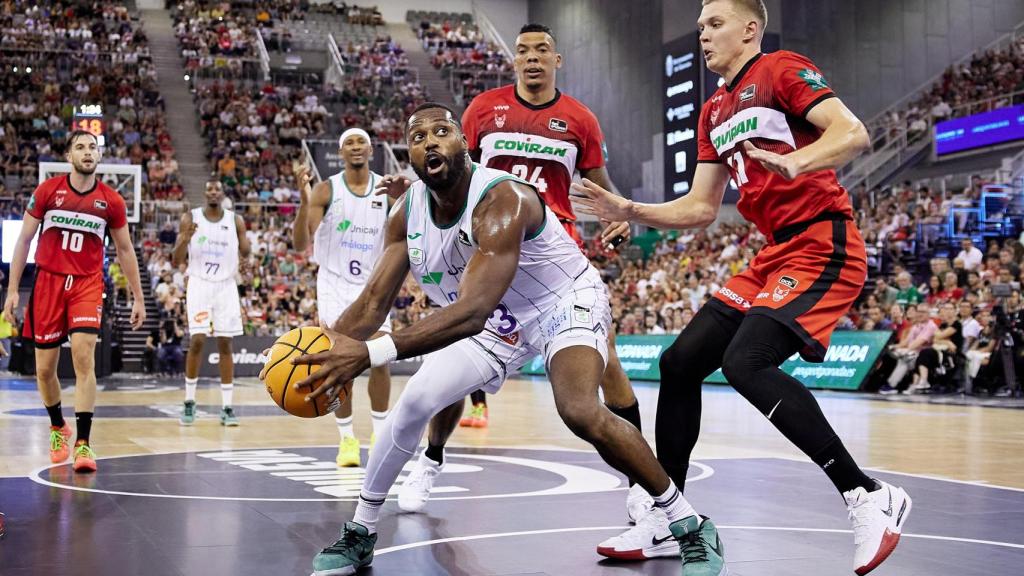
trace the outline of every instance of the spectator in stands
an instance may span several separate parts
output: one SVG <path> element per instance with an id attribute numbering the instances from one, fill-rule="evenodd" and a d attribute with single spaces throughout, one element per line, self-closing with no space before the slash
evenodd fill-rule
<path id="1" fill-rule="evenodd" d="M 982 309 L 977 318 L 979 327 L 978 336 L 971 343 L 966 353 L 969 383 L 968 392 L 973 391 L 973 385 L 982 368 L 988 365 L 992 354 L 997 344 L 991 314 L 987 309 Z"/>
<path id="2" fill-rule="evenodd" d="M 153 374 L 157 372 L 157 357 L 160 340 L 160 331 L 154 328 L 147 336 L 143 352 L 142 365 L 143 373 L 149 374 Z"/>
<path id="3" fill-rule="evenodd" d="M 896 365 L 887 380 L 887 385 L 879 391 L 883 394 L 890 394 L 902 391 L 901 384 L 907 374 L 915 365 L 919 352 L 926 347 L 930 346 L 937 328 L 936 324 L 930 319 L 930 308 L 926 303 L 906 307 L 906 318 L 911 324 L 910 328 L 904 332 L 897 344 L 891 348 L 889 353 L 897 360 Z"/>
<path id="4" fill-rule="evenodd" d="M 904 307 L 916 305 L 924 301 L 916 286 L 914 286 L 912 277 L 909 273 L 904 271 L 897 275 L 897 283 L 898 291 L 894 302 Z"/>
<path id="5" fill-rule="evenodd" d="M 957 254 L 956 258 L 964 262 L 964 269 L 971 271 L 976 270 L 982 263 L 984 255 L 978 248 L 974 246 L 971 238 L 967 237 L 961 240 L 961 251 Z"/>
<path id="6" fill-rule="evenodd" d="M 963 343 L 962 326 L 957 317 L 957 307 L 951 302 L 944 302 L 939 309 L 939 318 L 941 323 L 935 332 L 930 345 L 925 346 L 919 351 L 915 364 L 915 371 L 911 385 L 907 389 L 907 393 L 915 393 L 931 389 L 931 379 L 944 375 L 954 367 L 954 360 L 958 352 L 962 353 Z"/>
<path id="7" fill-rule="evenodd" d="M 161 373 L 168 376 L 176 376 L 182 372 L 184 355 L 182 349 L 182 341 L 185 335 L 180 320 L 176 318 L 169 318 L 164 321 L 160 334 L 161 340 L 158 355 Z"/>

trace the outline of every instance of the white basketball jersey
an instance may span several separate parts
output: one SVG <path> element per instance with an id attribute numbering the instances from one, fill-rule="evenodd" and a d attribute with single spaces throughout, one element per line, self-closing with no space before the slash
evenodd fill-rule
<path id="1" fill-rule="evenodd" d="M 350 190 L 343 177 L 344 171 L 329 178 L 331 198 L 321 222 L 314 235 L 313 259 L 321 268 L 341 277 L 345 282 L 360 286 L 366 283 L 383 248 L 388 212 L 387 196 L 375 196 L 372 191 L 381 177 L 371 171 L 366 194 L 361 197 Z"/>
<path id="2" fill-rule="evenodd" d="M 478 248 L 472 233 L 473 211 L 492 187 L 505 180 L 522 181 L 506 172 L 485 167 L 474 163 L 467 204 L 458 220 L 448 227 L 440 227 L 434 223 L 429 192 L 422 181 L 415 182 L 407 194 L 407 242 L 411 272 L 429 297 L 440 306 L 451 305 L 458 297 L 458 288 L 467 264 Z M 508 337 L 552 310 L 572 288 L 574 280 L 590 268 L 589 262 L 559 222 L 553 212 L 545 206 L 545 220 L 538 231 L 527 236 L 522 243 L 518 269 L 498 308 L 488 321 L 486 329 L 504 337 Z"/>
<path id="3" fill-rule="evenodd" d="M 239 249 L 235 217 L 235 212 L 226 209 L 222 218 L 216 222 L 211 222 L 203 215 L 203 207 L 191 210 L 193 222 L 198 226 L 189 243 L 189 256 L 188 275 L 213 282 L 233 279 L 238 271 L 238 253 Z"/>

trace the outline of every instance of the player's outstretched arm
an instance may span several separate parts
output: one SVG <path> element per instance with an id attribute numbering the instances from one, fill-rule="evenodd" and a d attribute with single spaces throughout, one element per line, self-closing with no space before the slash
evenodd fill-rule
<path id="1" fill-rule="evenodd" d="M 4 306 L 3 313 L 6 320 L 15 326 L 14 312 L 19 302 L 19 295 L 18 288 L 23 274 L 32 240 L 39 228 L 40 220 L 25 212 L 21 233 L 16 242 L 11 264 L 7 295 Z"/>
<path id="2" fill-rule="evenodd" d="M 601 243 L 607 246 L 614 247 L 621 243 L 629 240 L 631 233 L 628 222 L 624 221 L 614 221 L 608 222 L 601 234 Z M 621 194 L 614 185 L 609 176 L 606 167 L 603 166 L 580 171 L 581 177 L 592 182 L 605 189 L 617 195 L 621 196 Z M 615 241 L 618 236 L 622 237 L 621 241 Z"/>
<path id="3" fill-rule="evenodd" d="M 191 239 L 197 228 L 197 224 L 193 223 L 190 210 L 183 213 L 179 223 L 179 230 L 174 248 L 172 252 L 172 264 L 176 267 L 186 262 L 188 249 Z"/>
<path id="4" fill-rule="evenodd" d="M 612 222 L 626 221 L 662 229 L 686 229 L 706 227 L 715 222 L 729 178 L 728 170 L 722 163 L 698 163 L 691 189 L 687 195 L 667 203 L 655 204 L 638 203 L 616 195 L 586 178 L 581 184 L 573 184 L 571 189 L 574 208 L 585 214 L 591 214 Z"/>
<path id="5" fill-rule="evenodd" d="M 330 183 L 326 181 L 319 182 L 315 187 L 311 187 L 312 176 L 308 165 L 304 164 L 298 174 L 298 183 L 300 191 L 300 203 L 292 229 L 292 238 L 294 250 L 302 252 L 307 249 L 310 243 L 310 237 L 320 224 L 326 212 L 327 205 L 330 201 L 331 194 Z"/>
<path id="6" fill-rule="evenodd" d="M 127 225 L 109 231 L 114 242 L 117 258 L 128 281 L 133 298 L 133 304 L 130 319 L 133 331 L 142 327 L 146 317 L 144 298 L 139 269 L 134 246 L 129 231 L 129 227 Z"/>
<path id="7" fill-rule="evenodd" d="M 823 170 L 835 170 L 847 164 L 870 146 L 870 141 L 867 131 L 859 119 L 837 98 L 829 98 L 816 105 L 807 113 L 806 118 L 822 132 L 821 136 L 813 143 L 783 156 L 754 147 L 749 141 L 744 142 L 744 151 L 749 158 L 759 162 L 769 170 L 788 179 L 792 179 L 805 173 Z"/>
<path id="8" fill-rule="evenodd" d="M 434 351 L 482 331 L 487 320 L 494 312 L 515 276 L 522 242 L 527 233 L 540 226 L 544 217 L 543 205 L 532 188 L 513 182 L 503 182 L 494 187 L 474 212 L 473 234 L 479 249 L 470 259 L 459 288 L 459 297 L 456 302 L 392 335 L 398 359 L 412 357 Z M 296 388 L 320 385 L 307 397 L 307 401 L 326 393 L 336 397 L 340 385 L 350 380 L 370 366 L 369 354 L 365 344 L 351 345 L 351 340 L 336 343 L 330 351 L 298 358 L 293 364 L 324 364 L 319 371 L 297 384 Z"/>

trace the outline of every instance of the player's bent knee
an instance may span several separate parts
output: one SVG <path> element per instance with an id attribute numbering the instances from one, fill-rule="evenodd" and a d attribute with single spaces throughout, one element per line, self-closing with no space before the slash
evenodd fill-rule
<path id="1" fill-rule="evenodd" d="M 582 439 L 589 440 L 597 437 L 601 426 L 600 407 L 596 402 L 585 402 L 575 399 L 575 400 L 558 404 L 557 409 L 559 416 L 571 432 Z"/>

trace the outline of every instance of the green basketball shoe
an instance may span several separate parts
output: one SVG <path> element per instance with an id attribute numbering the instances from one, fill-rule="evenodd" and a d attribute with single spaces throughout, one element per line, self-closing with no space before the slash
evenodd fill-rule
<path id="1" fill-rule="evenodd" d="M 679 543 L 682 560 L 682 576 L 725 576 L 728 572 L 724 558 L 724 545 L 718 535 L 716 528 L 711 520 L 702 516 L 690 516 L 670 524 L 669 528 L 672 534 Z"/>
<path id="2" fill-rule="evenodd" d="M 353 575 L 360 568 L 368 566 L 372 563 L 374 547 L 377 539 L 377 534 L 369 534 L 366 527 L 356 522 L 347 522 L 344 526 L 340 539 L 317 554 L 313 561 L 314 576 L 330 576 Z"/>
<path id="3" fill-rule="evenodd" d="M 196 403 L 194 400 L 185 400 L 183 408 L 179 421 L 180 425 L 185 426 L 190 426 L 194 424 Z"/>
<path id="4" fill-rule="evenodd" d="M 222 426 L 231 427 L 235 427 L 239 426 L 239 420 L 233 411 L 233 407 L 227 406 L 229 407 L 222 407 L 220 414 L 220 421 Z"/>

